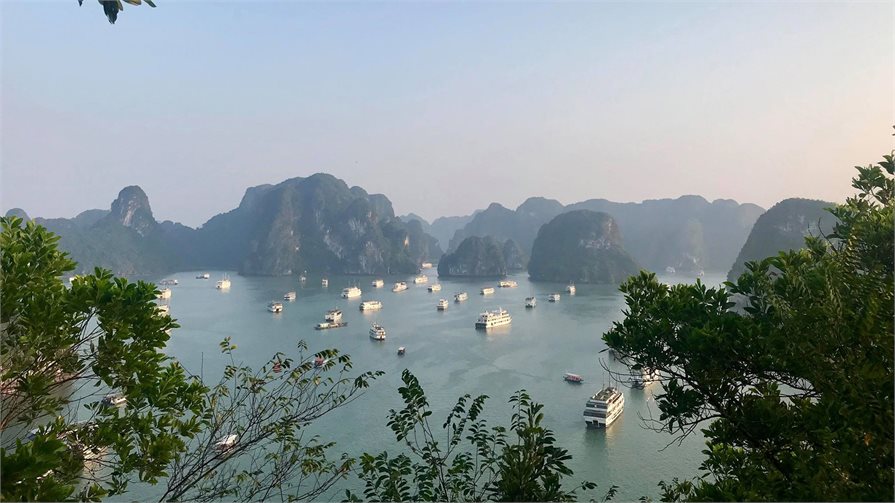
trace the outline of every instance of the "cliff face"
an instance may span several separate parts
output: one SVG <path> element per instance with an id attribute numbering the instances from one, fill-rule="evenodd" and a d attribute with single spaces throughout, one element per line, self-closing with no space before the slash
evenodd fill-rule
<path id="1" fill-rule="evenodd" d="M 586 210 L 579 210 L 561 214 L 541 227 L 533 246 L 531 258 L 528 265 L 529 274 L 532 280 L 585 283 L 609 283 L 616 284 L 639 271 L 639 266 L 625 250 L 622 245 L 619 227 L 610 215 Z"/>
<path id="2" fill-rule="evenodd" d="M 526 268 L 527 258 L 520 246 L 513 239 L 509 239 L 504 242 L 502 249 L 502 252 L 505 263 L 508 270 L 515 271 L 523 270 Z"/>
<path id="3" fill-rule="evenodd" d="M 481 238 L 473 235 L 461 242 L 455 251 L 444 255 L 438 263 L 438 276 L 443 277 L 501 277 L 506 275 L 507 269 L 500 244 L 494 239 L 490 237 Z"/>
<path id="4" fill-rule="evenodd" d="M 816 200 L 793 198 L 781 201 L 758 218 L 728 275 L 728 281 L 735 281 L 745 270 L 745 262 L 758 260 L 775 255 L 782 251 L 803 248 L 805 237 L 810 236 L 820 237 L 832 231 L 837 220 L 825 209 L 835 205 L 832 203 Z"/>
<path id="5" fill-rule="evenodd" d="M 449 249 L 453 250 L 466 238 L 470 236 L 490 236 L 502 242 L 511 239 L 516 242 L 527 255 L 531 248 L 540 226 L 549 221 L 563 211 L 563 205 L 557 201 L 538 197 L 528 199 L 515 210 L 508 209 L 497 203 L 493 203 L 486 209 L 478 213 L 461 229 L 456 232 L 450 242 Z"/>

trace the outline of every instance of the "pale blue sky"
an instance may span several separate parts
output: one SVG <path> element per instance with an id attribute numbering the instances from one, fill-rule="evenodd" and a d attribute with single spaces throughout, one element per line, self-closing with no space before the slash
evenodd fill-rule
<path id="1" fill-rule="evenodd" d="M 532 194 L 552 197 L 566 203 L 597 197 L 626 201 L 691 194 L 759 203 L 765 207 L 792 195 L 841 201 L 848 194 L 853 165 L 874 162 L 893 147 L 893 3 L 549 3 L 347 3 L 156 1 L 158 9 L 127 7 L 114 26 L 107 23 L 96 1 L 2 1 L 2 151 L 2 210 L 19 205 L 35 216 L 72 216 L 85 208 L 106 208 L 122 186 L 138 183 L 148 193 L 156 216 L 195 225 L 236 206 L 246 187 L 324 171 L 391 198 L 398 214 L 413 211 L 428 218 L 468 213 L 496 201 L 513 208 Z"/>

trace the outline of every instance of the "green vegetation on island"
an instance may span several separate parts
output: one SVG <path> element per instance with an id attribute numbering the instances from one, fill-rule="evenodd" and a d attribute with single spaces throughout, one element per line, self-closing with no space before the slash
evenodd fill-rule
<path id="1" fill-rule="evenodd" d="M 507 268 L 504 258 L 502 246 L 493 238 L 472 236 L 466 239 L 451 253 L 443 255 L 438 264 L 438 276 L 443 277 L 504 277 L 507 273 Z"/>

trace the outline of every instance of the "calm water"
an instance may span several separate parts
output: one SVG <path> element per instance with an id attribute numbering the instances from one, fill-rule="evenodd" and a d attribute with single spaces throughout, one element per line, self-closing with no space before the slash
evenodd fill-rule
<path id="1" fill-rule="evenodd" d="M 547 303 L 546 294 L 564 290 L 563 284 L 530 283 L 524 273 L 512 277 L 520 286 L 496 291 L 492 296 L 479 296 L 481 286 L 496 286 L 496 281 L 440 280 L 444 290 L 430 294 L 424 285 L 412 285 L 402 293 L 391 293 L 391 283 L 410 277 L 385 277 L 386 286 L 376 290 L 370 284 L 372 277 L 329 277 L 329 288 L 321 288 L 319 276 L 310 276 L 304 286 L 293 277 L 242 277 L 231 273 L 232 287 L 228 292 L 213 288 L 224 272 L 212 271 L 210 280 L 195 280 L 196 271 L 173 275 L 181 284 L 172 288 L 171 314 L 182 325 L 172 336 L 168 351 L 193 372 L 216 380 L 223 362 L 217 345 L 227 335 L 238 345 L 237 358 L 256 368 L 278 351 L 294 354 L 295 342 L 304 338 L 312 351 L 333 347 L 351 355 L 357 370 L 382 370 L 386 372 L 362 398 L 324 418 L 312 428 L 325 439 L 337 441 L 337 451 L 352 454 L 400 450 L 386 424 L 388 409 L 403 406 L 397 393 L 402 369 L 408 368 L 419 378 L 435 411 L 433 425 L 440 428 L 447 411 L 463 393 L 490 395 L 486 414 L 494 425 L 509 422 L 508 398 L 514 391 L 525 388 L 535 400 L 545 404 L 545 424 L 555 431 L 558 444 L 570 451 L 575 482 L 585 479 L 599 483 L 598 495 L 612 484 L 619 485 L 619 500 L 658 495 L 657 481 L 695 475 L 703 446 L 701 438 L 692 438 L 663 450 L 671 437 L 645 429 L 639 416 L 659 415 L 651 391 L 623 388 L 626 395 L 625 413 L 607 430 L 587 430 L 581 417 L 586 398 L 609 380 L 598 359 L 608 360 L 600 335 L 622 316 L 623 299 L 614 286 L 579 285 L 575 297 L 563 293 L 560 303 Z M 505 307 L 513 317 L 513 325 L 485 332 L 473 329 L 479 311 Z M 348 327 L 322 331 L 312 330 L 328 308 L 341 307 Z M 299 293 L 296 302 L 286 302 L 283 314 L 268 313 L 266 303 L 292 289 Z M 370 341 L 367 330 L 374 320 L 389 330 L 386 342 Z M 383 310 L 364 314 L 357 309 L 361 300 L 382 300 Z M 363 290 L 362 298 L 347 300 L 340 297 L 341 288 L 355 284 Z M 585 385 L 572 385 L 561 380 L 564 372 L 576 372 L 586 379 Z M 536 309 L 523 308 L 524 297 L 534 294 L 539 298 Z M 453 293 L 467 290 L 470 300 L 459 304 L 453 302 Z M 447 312 L 435 311 L 439 297 L 452 301 Z M 356 479 L 339 488 L 332 498 L 341 499 L 344 487 L 358 488 Z M 721 274 L 704 277 L 706 284 L 720 284 L 724 278 Z M 662 278 L 667 282 L 694 281 L 680 276 Z M 398 346 L 407 346 L 406 357 L 396 356 Z M 430 284 L 437 281 L 435 270 L 429 270 Z"/>

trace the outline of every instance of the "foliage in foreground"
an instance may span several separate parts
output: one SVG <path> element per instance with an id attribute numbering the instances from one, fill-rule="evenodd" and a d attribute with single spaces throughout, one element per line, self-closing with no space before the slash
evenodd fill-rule
<path id="1" fill-rule="evenodd" d="M 153 0 L 98 0 L 98 3 L 102 6 L 104 13 L 111 24 L 116 22 L 119 12 L 124 10 L 123 2 L 131 5 L 138 6 L 144 2 L 151 7 L 156 7 L 156 6 Z M 82 5 L 84 0 L 78 0 L 79 6 Z"/>
<path id="2" fill-rule="evenodd" d="M 704 424 L 707 447 L 700 478 L 660 484 L 665 500 L 882 500 L 893 501 L 893 274 L 893 155 L 888 155 L 876 166 L 860 167 L 852 185 L 859 193 L 831 211 L 839 222 L 827 239 L 807 238 L 805 248 L 748 264 L 746 273 L 724 289 L 706 288 L 703 284 L 666 286 L 648 272 L 629 279 L 622 287 L 627 303 L 626 317 L 603 336 L 606 342 L 637 371 L 643 368 L 659 369 L 664 380 L 664 393 L 656 398 L 662 415 L 654 422 L 659 429 L 685 436 Z"/>

